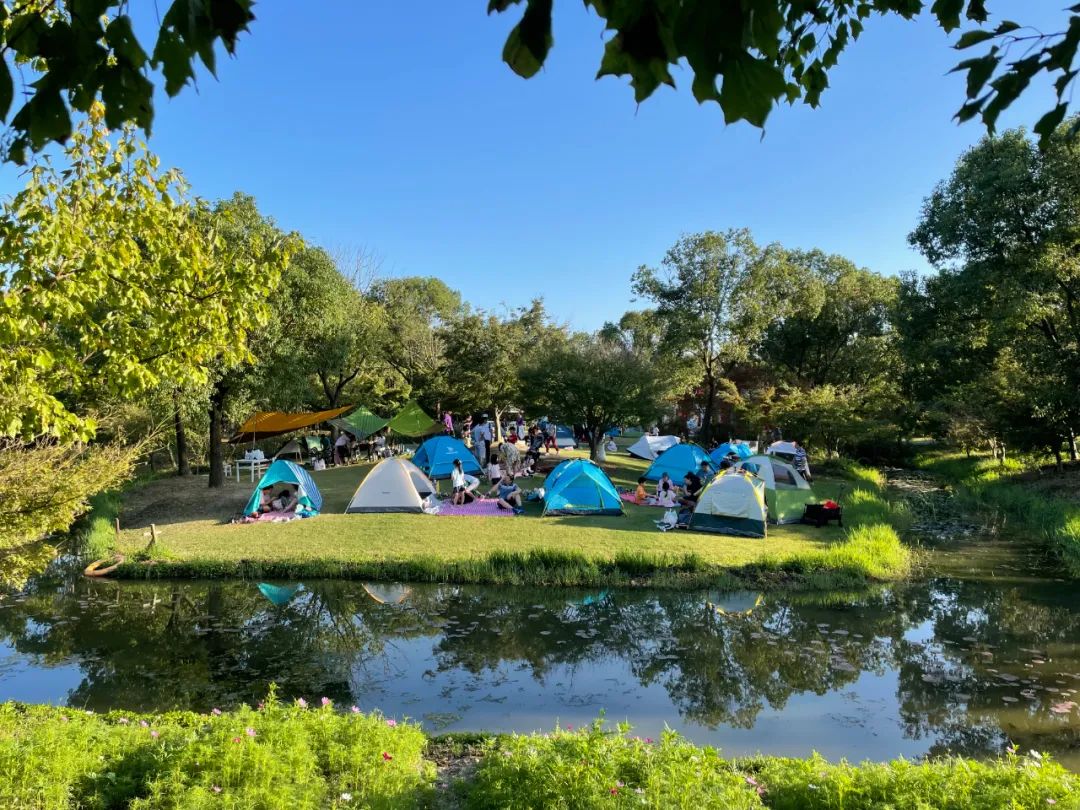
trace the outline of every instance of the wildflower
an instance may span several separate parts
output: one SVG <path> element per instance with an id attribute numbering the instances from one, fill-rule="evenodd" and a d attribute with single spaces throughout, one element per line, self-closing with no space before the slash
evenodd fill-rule
<path id="1" fill-rule="evenodd" d="M 253 728 L 249 727 L 245 729 L 245 734 L 250 738 L 254 738 L 257 733 Z"/>
<path id="2" fill-rule="evenodd" d="M 638 787 L 634 789 L 635 794 L 642 795 L 646 792 L 640 787 Z"/>
<path id="3" fill-rule="evenodd" d="M 617 788 L 622 788 L 626 785 L 621 781 L 616 781 L 616 784 L 615 782 Z"/>
<path id="4" fill-rule="evenodd" d="M 220 793 L 221 793 L 222 789 L 220 786 L 214 785 L 210 788 L 215 794 Z"/>
<path id="5" fill-rule="evenodd" d="M 265 708 L 265 703 L 261 701 L 257 704 L 257 711 L 263 711 Z"/>
<path id="6" fill-rule="evenodd" d="M 235 737 L 231 739 L 234 744 L 242 743 L 242 739 L 239 737 Z"/>
<path id="7" fill-rule="evenodd" d="M 211 714 L 214 716 L 220 716 L 222 713 L 220 709 L 215 707 L 211 710 Z"/>
<path id="8" fill-rule="evenodd" d="M 308 706 L 308 702 L 303 698 L 301 697 L 296 699 L 296 705 L 300 708 L 305 710 Z"/>
<path id="9" fill-rule="evenodd" d="M 328 697 L 324 696 L 321 699 L 321 705 L 324 707 L 330 706 L 332 702 Z"/>
<path id="10" fill-rule="evenodd" d="M 1015 754 L 1018 753 L 1019 747 L 1014 744 L 1007 747 L 1006 751 L 1011 754 Z"/>
<path id="11" fill-rule="evenodd" d="M 350 711 L 355 714 L 356 714 L 360 713 L 360 709 L 356 706 L 355 705 L 351 706 Z"/>
<path id="12" fill-rule="evenodd" d="M 751 776 L 744 777 L 747 784 L 754 787 L 757 787 L 759 783 Z"/>
<path id="13" fill-rule="evenodd" d="M 613 796 L 617 795 L 619 791 L 617 787 L 614 787 L 610 788 L 609 793 Z"/>
<path id="14" fill-rule="evenodd" d="M 1042 757 L 1041 753 L 1033 749 L 1029 750 L 1029 756 L 1038 761 L 1042 761 Z"/>
<path id="15" fill-rule="evenodd" d="M 352 794 L 348 792 L 343 792 L 340 796 L 340 800 L 346 803 L 352 801 Z"/>
<path id="16" fill-rule="evenodd" d="M 394 757 L 386 751 L 382 752 L 382 757 L 384 761 L 391 761 Z"/>
<path id="17" fill-rule="evenodd" d="M 1054 805 L 1057 803 L 1055 799 L 1051 798 L 1047 798 L 1045 802 L 1049 805 Z"/>
<path id="18" fill-rule="evenodd" d="M 151 730 L 150 733 L 151 738 L 155 738 L 159 737 L 159 732 L 156 730 Z"/>
<path id="19" fill-rule="evenodd" d="M 397 726 L 396 720 L 395 720 L 391 718 L 386 720 L 386 725 L 392 728 Z"/>
<path id="20" fill-rule="evenodd" d="M 124 717 L 120 717 L 117 722 L 122 725 L 126 725 L 130 722 L 128 718 Z"/>
<path id="21" fill-rule="evenodd" d="M 645 737 L 645 743 L 648 744 L 653 744 L 654 742 L 653 738 L 649 737 Z"/>
<path id="22" fill-rule="evenodd" d="M 568 731 L 572 731 L 574 728 L 575 727 L 571 724 L 567 724 L 566 726 L 566 730 Z"/>
<path id="23" fill-rule="evenodd" d="M 143 720 L 140 721 L 140 726 L 146 729 L 149 725 L 147 721 Z"/>
<path id="24" fill-rule="evenodd" d="M 502 751 L 504 757 L 509 758 L 513 755 L 511 752 L 507 750 Z"/>

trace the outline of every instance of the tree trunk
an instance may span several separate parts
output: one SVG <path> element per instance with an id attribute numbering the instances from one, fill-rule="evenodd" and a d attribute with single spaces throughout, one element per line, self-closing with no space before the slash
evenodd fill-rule
<path id="1" fill-rule="evenodd" d="M 495 431 L 494 440 L 497 444 L 503 442 L 502 424 L 501 421 L 502 411 L 497 407 L 493 407 L 493 412 L 495 416 Z"/>
<path id="2" fill-rule="evenodd" d="M 1055 459 L 1055 463 L 1056 471 L 1060 473 L 1063 471 L 1063 458 L 1061 450 L 1061 443 L 1060 439 L 1053 445 L 1053 452 Z"/>
<path id="3" fill-rule="evenodd" d="M 188 457 L 186 437 L 186 433 L 182 418 L 180 406 L 180 393 L 178 389 L 173 390 L 173 412 L 176 448 L 176 461 L 177 475 L 182 477 L 191 475 Z"/>
<path id="4" fill-rule="evenodd" d="M 712 425 L 714 416 L 716 393 L 716 384 L 714 376 L 711 373 L 706 375 L 706 393 L 705 406 L 697 440 L 701 444 L 707 447 L 711 439 Z M 689 437 L 691 440 L 695 437 Z"/>
<path id="5" fill-rule="evenodd" d="M 606 461 L 606 456 L 603 452 L 602 442 L 600 442 L 598 438 L 600 431 L 595 429 L 590 429 L 586 425 L 589 435 L 590 459 L 596 462 L 601 462 Z"/>
<path id="6" fill-rule="evenodd" d="M 209 438 L 209 488 L 222 488 L 224 484 L 224 462 L 221 433 L 225 392 L 220 386 L 215 386 L 210 398 L 209 417 L 210 421 Z"/>

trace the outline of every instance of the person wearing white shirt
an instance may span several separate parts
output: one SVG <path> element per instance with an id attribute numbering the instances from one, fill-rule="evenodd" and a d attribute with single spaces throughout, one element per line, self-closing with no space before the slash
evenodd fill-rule
<path id="1" fill-rule="evenodd" d="M 455 458 L 451 472 L 452 498 L 451 502 L 455 505 L 461 505 L 475 501 L 476 497 L 474 493 L 481 483 L 475 476 L 464 473 L 461 461 Z"/>

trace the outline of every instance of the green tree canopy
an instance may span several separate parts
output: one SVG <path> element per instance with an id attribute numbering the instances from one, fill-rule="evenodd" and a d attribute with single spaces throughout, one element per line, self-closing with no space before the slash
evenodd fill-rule
<path id="1" fill-rule="evenodd" d="M 165 170 L 128 127 L 110 141 L 100 105 L 72 139 L 63 170 L 45 162 L 31 170 L 28 186 L 3 207 L 0 217 L 0 340 L 6 349 L 0 356 L 0 435 L 30 437 L 46 434 L 67 438 L 92 436 L 95 422 L 87 410 L 102 398 L 135 398 L 165 380 L 178 384 L 206 380 L 208 362 L 218 356 L 232 363 L 245 355 L 245 331 L 266 320 L 265 286 L 274 280 L 273 268 L 219 254 L 220 236 L 205 207 L 188 202 L 185 180 L 177 170 Z"/>

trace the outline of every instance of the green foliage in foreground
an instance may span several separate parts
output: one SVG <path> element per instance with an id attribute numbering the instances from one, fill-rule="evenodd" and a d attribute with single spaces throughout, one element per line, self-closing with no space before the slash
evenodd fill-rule
<path id="1" fill-rule="evenodd" d="M 1004 464 L 984 456 L 971 457 L 961 454 L 939 454 L 922 454 L 917 460 L 920 467 L 938 475 L 954 486 L 961 501 L 976 509 L 994 512 L 1013 521 L 1013 525 L 1035 532 L 1062 561 L 1069 576 L 1080 579 L 1080 503 L 1047 495 L 1026 487 L 1015 478 L 1021 471 L 1018 464 Z"/>
<path id="2" fill-rule="evenodd" d="M 98 716 L 76 709 L 0 704 L 0 806 L 41 810 L 72 808 L 393 808 L 453 806 L 472 808 L 775 808 L 779 810 L 857 810 L 886 807 L 925 810 L 982 810 L 1080 807 L 1080 778 L 1035 753 L 982 763 L 954 757 L 920 764 L 902 760 L 881 764 L 831 764 L 816 756 L 806 759 L 760 757 L 726 761 L 712 748 L 694 746 L 670 731 L 657 740 L 629 736 L 629 728 L 605 729 L 601 721 L 581 730 L 557 729 L 551 734 L 429 740 L 417 726 L 327 705 L 316 708 L 278 704 L 272 694 L 264 706 L 204 715 L 187 712 L 151 716 L 116 712 Z M 477 769 L 441 794 L 435 790 L 435 767 L 426 754 L 449 760 L 464 753 L 480 755 Z"/>
<path id="3" fill-rule="evenodd" d="M 374 714 L 341 713 L 330 706 L 309 710 L 296 705 L 281 706 L 271 698 L 262 710 L 246 708 L 217 715 L 182 713 L 142 717 L 116 711 L 101 717 L 78 710 L 8 704 L 0 705 L 0 807 L 42 810 L 73 807 L 190 808 L 317 808 L 362 807 L 395 808 L 417 806 L 432 781 L 432 769 L 422 758 L 426 738 L 415 725 L 394 723 Z"/>
<path id="4" fill-rule="evenodd" d="M 1036 754 L 983 763 L 953 758 L 919 764 L 900 759 L 886 764 L 831 764 L 817 756 L 807 759 L 763 758 L 724 761 L 713 748 L 693 746 L 669 731 L 656 741 L 607 732 L 598 723 L 579 731 L 556 730 L 552 735 L 510 736 L 489 741 L 473 781 L 461 787 L 467 807 L 540 808 L 650 807 L 655 808 L 774 808 L 786 810 L 858 810 L 887 807 L 926 810 L 988 810 L 1080 806 L 1080 779 Z"/>

